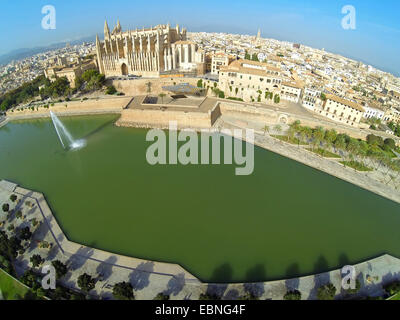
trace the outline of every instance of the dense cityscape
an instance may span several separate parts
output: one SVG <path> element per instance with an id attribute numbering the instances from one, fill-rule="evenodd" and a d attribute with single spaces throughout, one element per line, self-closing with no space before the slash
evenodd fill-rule
<path id="1" fill-rule="evenodd" d="M 58 47 L 50 46 L 27 58 L 13 60 L 0 68 L 0 300 L 161 300 L 151 314 L 189 316 L 190 309 L 169 307 L 165 300 L 241 300 L 400 300 L 399 202 L 400 196 L 400 78 L 366 63 L 300 43 L 264 38 L 261 27 L 250 35 L 227 33 L 193 32 L 179 25 L 161 24 L 129 29 L 118 19 L 114 25 L 95 19 L 104 32 L 95 35 L 95 41 Z M 239 309 L 229 304 L 229 311 L 240 315 L 248 305 L 244 302 Z M 214 303 L 208 315 L 225 314 Z"/>

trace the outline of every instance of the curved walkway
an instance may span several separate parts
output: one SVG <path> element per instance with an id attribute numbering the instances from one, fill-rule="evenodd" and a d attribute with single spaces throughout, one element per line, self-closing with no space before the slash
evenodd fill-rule
<path id="1" fill-rule="evenodd" d="M 76 284 L 78 276 L 85 272 L 97 278 L 95 289 L 91 291 L 91 295 L 104 299 L 112 299 L 112 285 L 121 281 L 128 281 L 132 284 L 137 299 L 152 299 L 160 292 L 170 295 L 171 299 L 198 299 L 200 294 L 207 292 L 230 300 L 240 298 L 248 292 L 261 299 L 283 299 L 284 294 L 289 290 L 300 290 L 303 299 L 316 299 L 317 288 L 331 281 L 337 289 L 337 298 L 345 297 L 346 293 L 341 289 L 342 276 L 339 270 L 294 279 L 246 284 L 212 284 L 202 283 L 196 278 L 178 265 L 139 259 L 114 254 L 85 246 L 69 241 L 61 230 L 46 201 L 43 194 L 22 188 L 13 183 L 2 180 L 0 184 L 0 203 L 9 202 L 11 208 L 22 211 L 24 219 L 17 219 L 12 215 L 3 225 L 3 229 L 7 230 L 7 223 L 30 225 L 30 221 L 34 218 L 42 222 L 38 228 L 34 229 L 33 240 L 23 256 L 17 258 L 16 264 L 17 270 L 21 275 L 29 266 L 29 259 L 34 253 L 44 256 L 47 263 L 57 259 L 67 264 L 69 271 L 62 281 L 67 286 L 73 289 L 78 289 Z M 360 295 L 374 296 L 383 294 L 382 284 L 400 279 L 400 259 L 386 255 L 354 266 L 361 285 Z M 38 247 L 39 241 L 46 241 L 54 246 L 50 249 L 43 249 Z M 10 202 L 9 198 L 11 194 L 15 194 L 19 197 L 15 204 Z"/>

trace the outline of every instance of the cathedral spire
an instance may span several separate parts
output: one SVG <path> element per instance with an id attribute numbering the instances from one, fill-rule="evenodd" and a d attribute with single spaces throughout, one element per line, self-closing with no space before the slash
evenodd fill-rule
<path id="1" fill-rule="evenodd" d="M 117 32 L 122 32 L 122 30 L 119 19 L 118 18 L 117 25 Z"/>
<path id="2" fill-rule="evenodd" d="M 104 35 L 105 39 L 109 39 L 110 35 L 109 26 L 108 28 L 107 20 L 105 20 L 104 31 Z"/>

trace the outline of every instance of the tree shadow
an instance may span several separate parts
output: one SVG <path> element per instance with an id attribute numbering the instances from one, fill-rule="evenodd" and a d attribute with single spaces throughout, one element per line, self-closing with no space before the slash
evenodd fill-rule
<path id="1" fill-rule="evenodd" d="M 89 258 L 93 255 L 94 251 L 91 247 L 82 246 L 75 253 L 70 256 L 66 263 L 69 268 L 73 271 L 80 269 L 86 262 L 88 258 Z"/>
<path id="2" fill-rule="evenodd" d="M 149 278 L 154 269 L 154 262 L 143 262 L 145 263 L 140 263 L 137 268 L 135 268 L 129 276 L 130 282 L 132 286 L 135 290 L 141 290 L 148 286 L 149 284 Z"/>
<path id="3" fill-rule="evenodd" d="M 227 292 L 224 297 L 224 300 L 238 300 L 240 298 L 239 291 L 236 289 L 231 289 L 228 291 Z"/>
<path id="4" fill-rule="evenodd" d="M 118 259 L 114 256 L 110 256 L 109 258 L 103 261 L 97 266 L 96 271 L 99 276 L 99 280 L 102 281 L 104 281 L 108 279 L 112 274 L 112 269 L 117 260 Z"/>
<path id="5" fill-rule="evenodd" d="M 182 290 L 185 284 L 185 276 L 183 273 L 171 277 L 171 278 L 167 284 L 167 288 L 164 292 L 164 294 L 169 295 L 178 295 Z"/>
<path id="6" fill-rule="evenodd" d="M 255 282 L 255 283 L 252 281 L 258 281 L 261 279 L 266 279 L 266 273 L 265 266 L 262 264 L 258 264 L 252 268 L 247 271 L 246 276 L 246 282 L 248 282 L 244 284 L 244 290 L 252 296 L 257 298 L 261 297 L 264 293 L 265 291 L 263 282 Z"/>
<path id="7" fill-rule="evenodd" d="M 285 282 L 285 284 L 288 292 L 289 291 L 293 291 L 298 289 L 299 287 L 299 285 L 300 279 L 298 278 L 300 274 L 299 266 L 297 263 L 293 263 L 287 268 L 286 273 L 286 277 L 288 278 Z"/>
<path id="8" fill-rule="evenodd" d="M 323 270 L 328 270 L 329 267 L 328 262 L 325 257 L 321 255 L 318 259 L 314 266 L 314 286 L 312 290 L 311 289 L 310 294 L 308 298 L 310 300 L 317 300 L 317 296 L 318 288 L 329 283 L 330 281 L 330 274 L 329 272 L 321 273 L 317 273 L 322 271 Z"/>
<path id="9" fill-rule="evenodd" d="M 343 254 L 340 254 L 339 259 L 339 265 L 342 269 L 345 266 L 350 265 L 350 261 L 348 257 L 345 253 L 341 253 Z"/>
<path id="10" fill-rule="evenodd" d="M 210 279 L 210 283 L 207 286 L 206 294 L 210 296 L 215 296 L 221 298 L 224 294 L 227 288 L 229 283 L 232 281 L 233 277 L 233 270 L 230 264 L 226 263 L 224 263 L 215 269 Z"/>

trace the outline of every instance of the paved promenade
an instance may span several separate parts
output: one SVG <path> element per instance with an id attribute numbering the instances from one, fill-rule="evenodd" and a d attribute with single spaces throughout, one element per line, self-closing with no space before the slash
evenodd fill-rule
<path id="1" fill-rule="evenodd" d="M 341 277 L 340 270 L 336 270 L 326 273 L 287 280 L 246 284 L 211 284 L 203 283 L 178 265 L 139 259 L 123 256 L 88 247 L 69 241 L 61 230 L 46 201 L 43 194 L 22 188 L 13 183 L 2 180 L 0 184 L 0 204 L 7 202 L 14 211 L 21 210 L 23 214 L 23 219 L 15 218 L 15 213 L 6 219 L 2 216 L 2 229 L 11 235 L 7 228 L 10 223 L 17 227 L 30 225 L 33 218 L 41 222 L 38 227 L 32 229 L 34 237 L 24 255 L 17 258 L 15 265 L 20 275 L 30 266 L 29 260 L 32 255 L 39 254 L 49 263 L 55 260 L 59 260 L 67 264 L 69 271 L 62 281 L 64 285 L 77 290 L 77 277 L 84 273 L 88 273 L 97 279 L 96 288 L 89 293 L 94 297 L 104 299 L 112 299 L 112 286 L 116 283 L 122 281 L 129 281 L 132 285 L 137 299 L 152 299 L 160 292 L 170 295 L 170 299 L 198 299 L 201 293 L 215 294 L 224 299 L 235 300 L 249 292 L 260 299 L 282 299 L 287 290 L 299 290 L 302 294 L 302 299 L 316 299 L 317 288 L 331 281 L 337 289 L 337 299 L 347 297 L 346 293 L 341 289 Z M 375 296 L 383 294 L 382 284 L 387 283 L 400 278 L 400 259 L 387 255 L 356 265 L 356 272 L 362 288 L 356 296 Z M 51 245 L 51 249 L 38 248 L 39 241 L 46 241 Z M 19 199 L 13 204 L 9 199 L 11 194 L 17 195 Z"/>
<path id="2" fill-rule="evenodd" d="M 255 128 L 255 144 L 258 146 L 309 166 L 327 173 L 338 178 L 356 185 L 364 189 L 368 190 L 398 203 L 400 203 L 400 192 L 376 179 L 374 173 L 356 171 L 339 163 L 336 159 L 328 159 L 307 151 L 300 147 L 276 139 L 261 131 L 261 127 L 256 124 L 246 121 L 242 118 L 235 118 L 231 116 L 222 115 L 216 124 L 220 128 L 234 129 L 238 128 L 242 129 Z"/>

